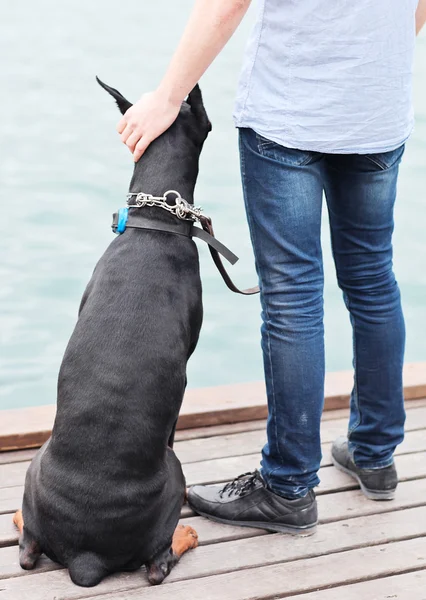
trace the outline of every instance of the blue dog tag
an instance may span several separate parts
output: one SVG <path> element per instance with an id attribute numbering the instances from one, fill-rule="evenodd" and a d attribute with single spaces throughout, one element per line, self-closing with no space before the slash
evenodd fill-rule
<path id="1" fill-rule="evenodd" d="M 119 208 L 118 213 L 118 221 L 116 231 L 117 234 L 120 234 L 124 232 L 126 228 L 126 225 L 128 218 L 129 207 L 125 207 L 123 208 Z"/>

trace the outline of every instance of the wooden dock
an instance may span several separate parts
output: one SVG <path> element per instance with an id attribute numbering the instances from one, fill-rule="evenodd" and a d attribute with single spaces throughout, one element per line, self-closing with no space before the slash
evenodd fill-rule
<path id="1" fill-rule="evenodd" d="M 330 449 L 333 439 L 347 430 L 347 409 L 332 410 L 324 413 L 322 429 L 323 461 L 320 474 L 321 484 L 317 490 L 320 519 L 318 530 L 314 536 L 303 538 L 217 524 L 193 515 L 187 506 L 182 509 L 182 523 L 191 525 L 199 532 L 200 546 L 186 555 L 161 586 L 150 588 L 143 568 L 136 573 L 113 575 L 94 588 L 87 589 L 72 585 L 67 572 L 44 557 L 33 572 L 20 570 L 18 560 L 17 533 L 12 524 L 12 514 L 21 504 L 25 472 L 35 449 L 0 453 L 0 600 L 134 600 L 138 599 L 209 600 L 253 600 L 297 597 L 301 600 L 426 600 L 426 399 L 407 402 L 407 430 L 405 442 L 398 448 L 396 461 L 401 481 L 394 502 L 370 502 L 357 490 L 353 480 L 331 466 Z M 177 434 L 176 451 L 183 464 L 188 484 L 224 482 L 258 466 L 260 449 L 265 439 L 265 421 L 258 420 L 180 430 Z"/>

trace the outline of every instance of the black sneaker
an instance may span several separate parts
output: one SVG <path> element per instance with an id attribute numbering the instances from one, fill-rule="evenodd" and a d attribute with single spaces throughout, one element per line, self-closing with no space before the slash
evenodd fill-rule
<path id="1" fill-rule="evenodd" d="M 304 498 L 287 499 L 276 494 L 269 490 L 258 471 L 251 473 L 245 473 L 224 486 L 195 486 L 190 488 L 188 492 L 188 502 L 191 508 L 199 514 L 212 520 L 222 523 L 240 526 L 263 528 L 269 531 L 309 535 L 315 532 L 317 521 L 317 507 L 315 495 L 312 489 Z"/>
<path id="2" fill-rule="evenodd" d="M 357 467 L 354 462 L 351 456 L 348 445 L 348 439 L 344 436 L 339 436 L 332 445 L 332 459 L 336 468 L 348 474 L 358 481 L 362 491 L 367 498 L 374 500 L 393 500 L 398 482 L 397 472 L 394 464 L 381 468 L 370 469 Z"/>

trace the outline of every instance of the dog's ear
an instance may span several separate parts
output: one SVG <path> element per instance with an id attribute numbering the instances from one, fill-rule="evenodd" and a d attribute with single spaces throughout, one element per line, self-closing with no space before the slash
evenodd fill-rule
<path id="1" fill-rule="evenodd" d="M 192 91 L 188 94 L 187 102 L 191 108 L 191 110 L 200 122 L 205 125 L 208 129 L 209 132 L 213 128 L 209 119 L 206 111 L 204 105 L 200 88 L 198 84 L 196 84 Z"/>
<path id="2" fill-rule="evenodd" d="M 119 91 L 109 86 L 103 82 L 96 76 L 96 79 L 100 86 L 104 89 L 115 99 L 119 109 L 123 116 L 126 112 L 132 105 Z"/>

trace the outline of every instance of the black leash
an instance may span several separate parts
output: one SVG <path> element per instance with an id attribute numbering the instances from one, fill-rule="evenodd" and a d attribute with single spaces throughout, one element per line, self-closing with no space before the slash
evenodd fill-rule
<path id="1" fill-rule="evenodd" d="M 235 285 L 226 270 L 220 256 L 221 255 L 233 265 L 238 261 L 238 257 L 215 237 L 211 219 L 203 215 L 197 216 L 202 228 L 195 226 L 193 220 L 187 220 L 176 217 L 176 221 L 168 223 L 163 223 L 140 214 L 137 216 L 129 214 L 127 208 L 114 213 L 112 227 L 114 233 L 123 233 L 126 227 L 132 228 L 143 229 L 166 232 L 192 238 L 195 237 L 207 243 L 213 260 L 226 285 L 232 291 L 244 295 L 252 295 L 259 292 L 259 286 L 241 290 Z"/>
<path id="2" fill-rule="evenodd" d="M 226 270 L 221 259 L 220 254 L 221 254 L 233 264 L 239 259 L 232 253 L 215 238 L 212 222 L 210 218 L 202 215 L 199 219 L 203 229 L 201 230 L 193 226 L 193 230 L 197 230 L 197 232 L 201 232 L 206 236 L 205 238 L 198 234 L 197 237 L 199 237 L 208 243 L 210 253 L 215 264 L 225 283 L 230 290 L 236 293 L 244 295 L 252 295 L 256 294 L 260 291 L 258 286 L 241 290 L 235 285 Z M 212 239 L 235 257 L 235 262 L 230 261 L 224 252 L 211 243 Z"/>

